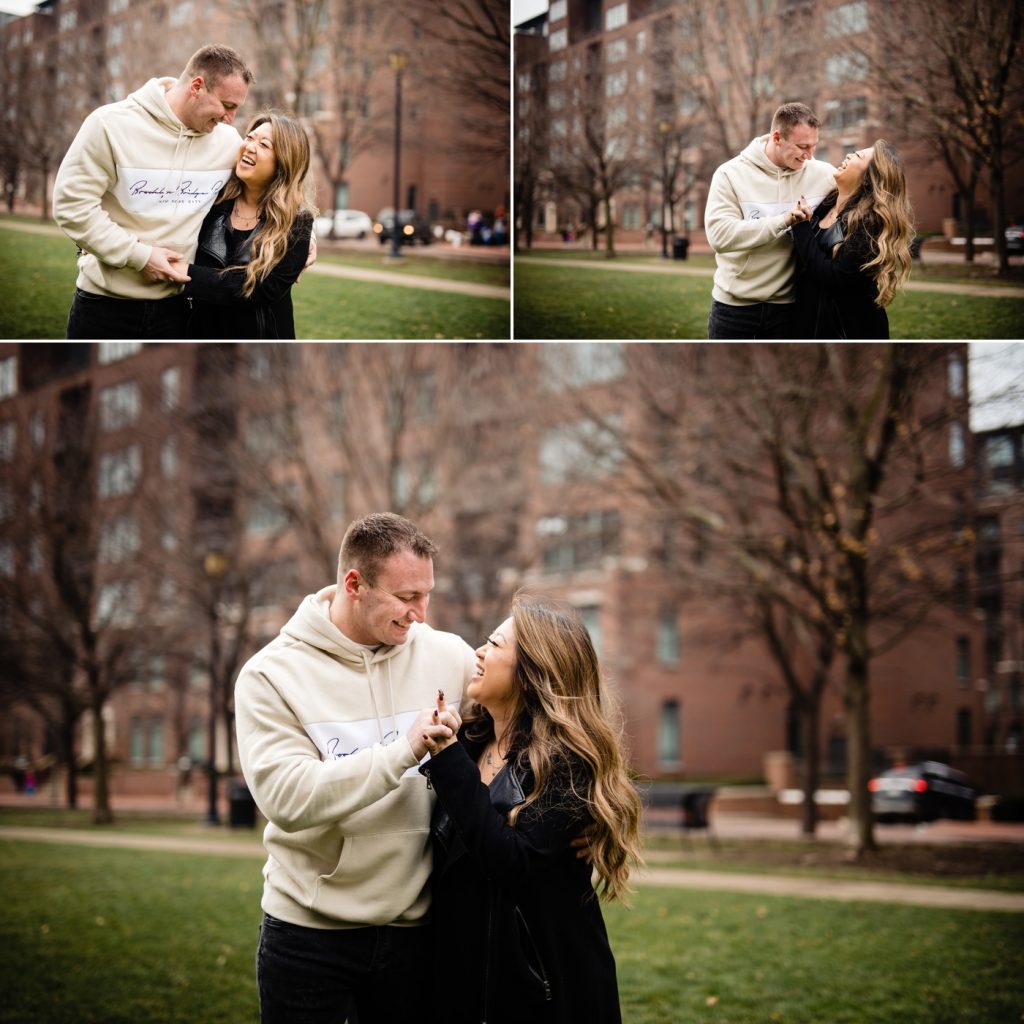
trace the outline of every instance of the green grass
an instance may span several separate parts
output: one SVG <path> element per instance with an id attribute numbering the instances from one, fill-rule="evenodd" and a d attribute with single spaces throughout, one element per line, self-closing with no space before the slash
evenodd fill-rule
<path id="1" fill-rule="evenodd" d="M 778 1020 L 795 1024 L 876 1024 L 962 1024 L 1017 1020 L 1024 1002 L 1024 915 L 940 910 L 867 903 L 859 904 L 645 887 L 636 893 L 632 911 L 611 905 L 605 912 L 618 969 L 625 1024 L 756 1024 Z M 5 895 L 0 930 L 0 1023 L 5 1024 L 109 1024 L 185 1022 L 249 1024 L 256 1019 L 254 956 L 259 919 L 260 861 L 248 858 L 127 851 L 0 840 L 0 891 Z"/>
<path id="2" fill-rule="evenodd" d="M 306 274 L 293 290 L 297 335 L 305 339 L 507 339 L 509 335 L 509 303 L 504 300 L 454 294 Z M 63 338 L 77 272 L 74 245 L 65 238 L 33 234 L 0 223 L 0 278 L 3 282 L 0 306 L 0 338 Z M 404 264 L 393 271 L 398 276 L 409 273 L 501 284 L 508 283 L 501 267 L 467 267 L 424 262 Z M 369 257 L 377 268 L 387 270 L 377 258 Z M 336 262 L 332 255 L 325 262 Z"/>
<path id="3" fill-rule="evenodd" d="M 707 320 L 711 299 L 711 278 L 610 271 L 558 266 L 558 258 L 551 258 L 549 267 L 521 262 L 515 265 L 515 290 L 514 335 L 519 340 L 545 339 L 610 338 L 694 339 L 707 337 Z M 1024 336 L 1024 298 L 975 296 L 961 294 L 907 292 L 898 297 L 888 311 L 892 338 L 1018 339 Z"/>
<path id="4" fill-rule="evenodd" d="M 388 263 L 387 251 L 375 252 L 350 251 L 328 252 L 325 246 L 321 246 L 318 256 L 318 264 L 334 264 L 389 273 L 400 277 L 408 275 L 478 283 L 507 288 L 510 282 L 510 268 L 508 263 L 477 262 L 467 258 L 464 262 L 457 257 L 449 259 L 430 255 L 419 248 L 410 252 L 403 249 L 403 260 L 399 263 Z"/>

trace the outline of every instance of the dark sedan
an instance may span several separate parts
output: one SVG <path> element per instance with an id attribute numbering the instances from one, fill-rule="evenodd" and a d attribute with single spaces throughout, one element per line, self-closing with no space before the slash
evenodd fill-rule
<path id="1" fill-rule="evenodd" d="M 911 765 L 891 768 L 870 781 L 873 813 L 878 821 L 908 821 L 925 822 L 945 818 L 964 820 L 974 820 L 976 816 L 976 791 L 964 773 L 938 762 L 928 761 Z"/>
<path id="2" fill-rule="evenodd" d="M 425 245 L 430 244 L 432 237 L 429 225 L 424 221 L 411 209 L 399 210 L 399 240 L 401 244 L 414 244 L 418 242 Z M 373 230 L 382 245 L 391 239 L 395 221 L 394 213 L 391 208 L 385 208 L 379 212 L 373 226 Z"/>
<path id="3" fill-rule="evenodd" d="M 1006 249 L 1008 254 L 1013 255 L 1024 253 L 1024 225 L 1013 225 L 1005 229 Z"/>

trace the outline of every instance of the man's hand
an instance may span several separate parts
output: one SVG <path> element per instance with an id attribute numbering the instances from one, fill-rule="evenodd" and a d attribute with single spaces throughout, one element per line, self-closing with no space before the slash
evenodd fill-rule
<path id="1" fill-rule="evenodd" d="M 143 276 L 152 282 L 159 283 L 166 282 L 185 283 L 191 279 L 184 270 L 188 267 L 183 254 L 161 246 L 153 246 L 149 261 L 142 270 Z M 186 267 L 180 267 L 175 264 L 182 264 Z"/>
<path id="2" fill-rule="evenodd" d="M 311 266 L 316 262 L 318 253 L 317 240 L 315 232 L 311 232 L 307 260 L 297 279 L 301 279 L 302 274 Z"/>
<path id="3" fill-rule="evenodd" d="M 813 212 L 806 202 L 805 198 L 802 196 L 787 213 L 786 218 L 786 226 L 791 227 L 796 223 L 798 223 L 810 220 Z"/>
<path id="4" fill-rule="evenodd" d="M 455 731 L 447 721 L 442 721 L 437 709 L 427 708 L 420 712 L 407 731 L 406 736 L 417 759 L 422 759 L 428 752 L 435 753 L 455 740 Z"/>

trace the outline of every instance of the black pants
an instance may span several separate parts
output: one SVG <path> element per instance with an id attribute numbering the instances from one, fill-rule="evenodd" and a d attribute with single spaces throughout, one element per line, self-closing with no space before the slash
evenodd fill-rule
<path id="1" fill-rule="evenodd" d="M 113 340 L 118 339 L 182 339 L 186 337 L 189 308 L 184 296 L 174 296 L 159 300 L 132 300 L 99 295 L 76 288 L 67 323 L 67 339 L 85 339 Z"/>
<path id="2" fill-rule="evenodd" d="M 789 340 L 797 337 L 798 326 L 795 303 L 761 303 L 739 306 L 725 304 L 713 299 L 708 321 L 708 337 L 712 340 L 732 340 L 755 339 Z"/>
<path id="3" fill-rule="evenodd" d="M 451 979 L 432 979 L 431 929 L 427 927 L 371 927 L 336 930 L 315 929 L 290 924 L 264 914 L 257 955 L 257 969 L 261 1024 L 343 1024 L 348 1018 L 349 1024 L 408 1024 L 424 1018 L 424 997 L 433 991 L 441 999 Z"/>

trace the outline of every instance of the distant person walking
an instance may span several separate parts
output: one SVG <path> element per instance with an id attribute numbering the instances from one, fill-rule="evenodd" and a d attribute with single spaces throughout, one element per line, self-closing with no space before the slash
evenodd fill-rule
<path id="1" fill-rule="evenodd" d="M 787 103 L 774 112 L 770 134 L 754 139 L 740 155 L 719 166 L 712 178 L 705 215 L 705 230 L 717 260 L 707 332 L 710 339 L 785 339 L 795 337 L 798 327 L 795 304 L 793 244 L 787 229 L 808 215 L 796 206 L 802 196 L 811 210 L 834 188 L 834 167 L 814 158 L 821 123 L 810 108 L 801 103 Z"/>
<path id="2" fill-rule="evenodd" d="M 236 163 L 241 139 L 231 125 L 254 77 L 236 52 L 228 46 L 212 45 L 197 50 L 178 79 L 154 78 L 124 100 L 95 109 L 86 119 L 59 167 L 54 186 L 54 217 L 61 228 L 80 248 L 79 273 L 67 325 L 68 339 L 180 339 L 186 336 L 188 307 L 181 290 L 203 220 Z"/>

